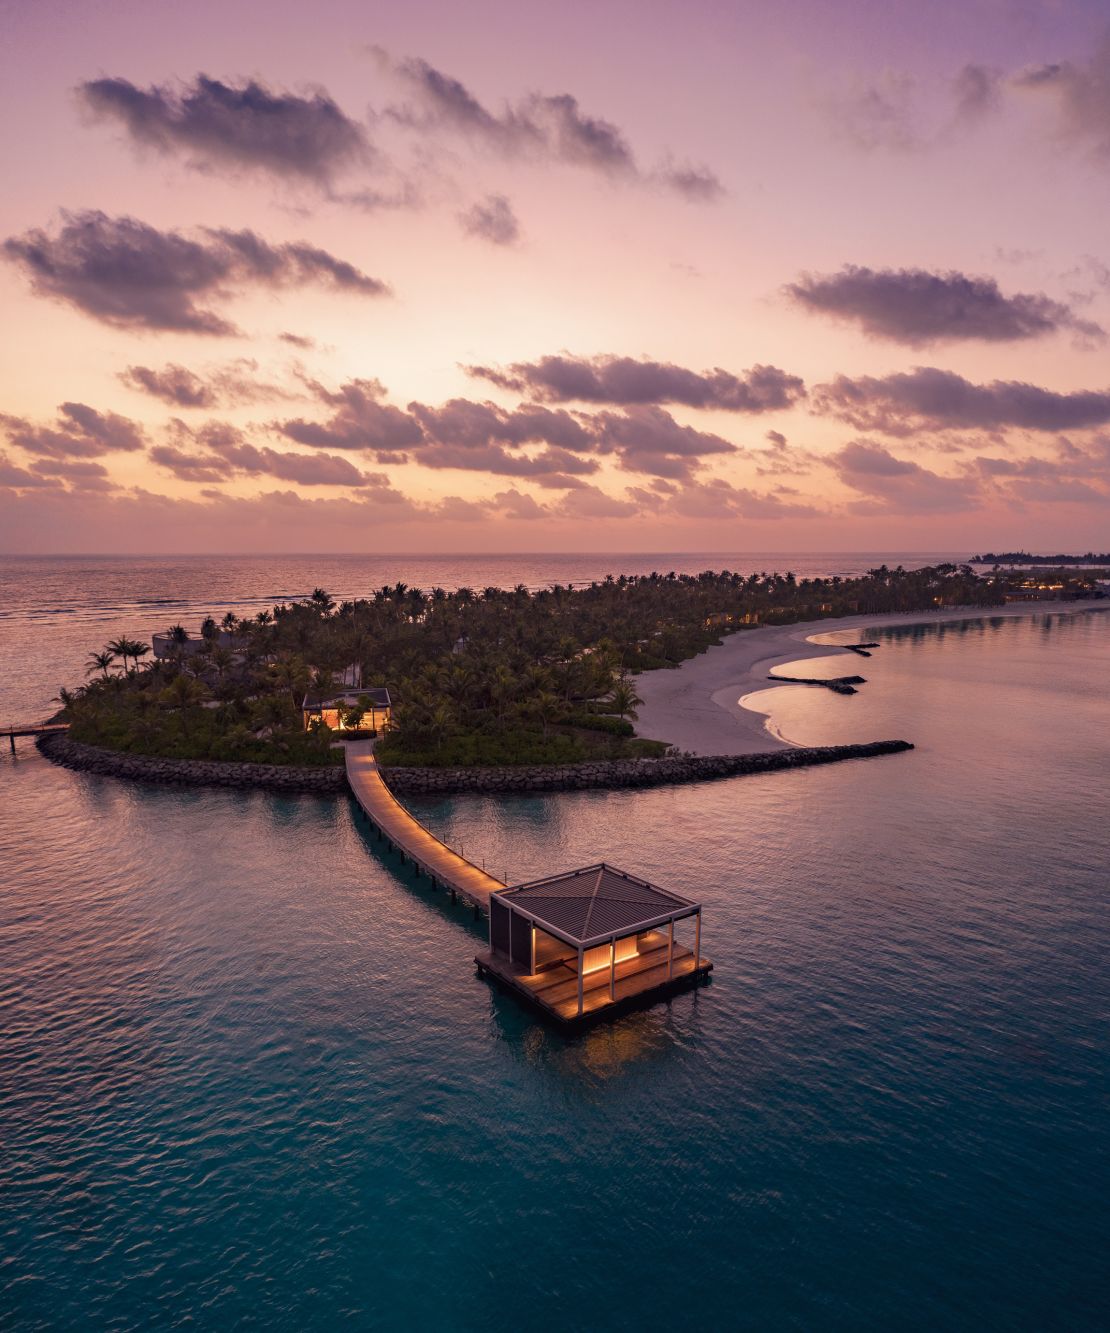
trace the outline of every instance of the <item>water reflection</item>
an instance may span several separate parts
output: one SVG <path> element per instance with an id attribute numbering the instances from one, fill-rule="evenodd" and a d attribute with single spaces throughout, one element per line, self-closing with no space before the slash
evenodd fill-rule
<path id="1" fill-rule="evenodd" d="M 564 1033 L 541 1020 L 512 996 L 491 983 L 491 1015 L 498 1035 L 526 1065 L 557 1080 L 559 1085 L 587 1097 L 611 1081 L 635 1071 L 636 1078 L 662 1076 L 663 1067 L 700 1042 L 699 993 L 712 984 L 712 978 L 667 1000 L 627 1012 L 618 1021 L 606 1021 L 576 1032 Z"/>

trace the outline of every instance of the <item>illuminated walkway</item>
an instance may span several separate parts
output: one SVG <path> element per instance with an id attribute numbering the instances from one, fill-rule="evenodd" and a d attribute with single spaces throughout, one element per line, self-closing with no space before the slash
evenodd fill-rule
<path id="1" fill-rule="evenodd" d="M 372 824 L 387 841 L 431 879 L 477 906 L 488 909 L 489 895 L 505 888 L 505 883 L 445 845 L 399 803 L 386 786 L 373 753 L 371 741 L 346 743 L 346 768 L 350 788 L 357 802 Z"/>

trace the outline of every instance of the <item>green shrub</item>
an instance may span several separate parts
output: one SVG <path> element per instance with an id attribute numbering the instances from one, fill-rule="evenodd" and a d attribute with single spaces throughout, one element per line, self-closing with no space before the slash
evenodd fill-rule
<path id="1" fill-rule="evenodd" d="M 634 736 L 634 727 L 630 721 L 611 715 L 596 713 L 575 713 L 567 719 L 569 726 L 624 737 Z"/>

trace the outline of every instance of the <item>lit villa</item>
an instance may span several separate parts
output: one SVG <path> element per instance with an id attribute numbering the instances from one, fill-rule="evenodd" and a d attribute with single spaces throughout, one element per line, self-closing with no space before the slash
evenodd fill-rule
<path id="1" fill-rule="evenodd" d="M 570 1025 L 640 1003 L 706 976 L 713 964 L 700 955 L 701 905 L 607 865 L 601 864 L 494 892 L 489 899 L 489 951 L 475 958 L 480 971 L 495 977 L 557 1020 Z M 692 949 L 676 941 L 676 924 L 694 918 Z"/>
<path id="2" fill-rule="evenodd" d="M 305 730 L 324 724 L 336 731 L 380 732 L 389 725 L 391 714 L 391 702 L 388 690 L 382 686 L 359 689 L 343 689 L 325 692 L 310 692 L 304 696 L 302 711 Z M 353 723 L 347 720 L 352 711 L 361 713 L 359 720 Z"/>

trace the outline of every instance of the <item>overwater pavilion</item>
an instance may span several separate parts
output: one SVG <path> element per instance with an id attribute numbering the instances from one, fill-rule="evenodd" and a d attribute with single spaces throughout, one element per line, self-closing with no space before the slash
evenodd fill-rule
<path id="1" fill-rule="evenodd" d="M 481 972 L 491 974 L 561 1022 L 570 1026 L 670 991 L 707 975 L 713 964 L 700 955 L 701 905 L 603 863 L 516 886 L 490 895 L 489 951 L 475 958 Z M 675 924 L 689 917 L 694 919 L 693 949 L 679 944 L 675 937 Z"/>

